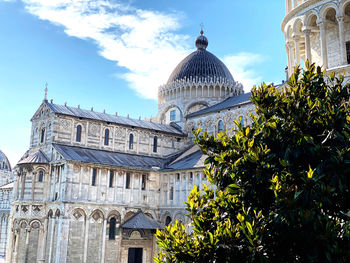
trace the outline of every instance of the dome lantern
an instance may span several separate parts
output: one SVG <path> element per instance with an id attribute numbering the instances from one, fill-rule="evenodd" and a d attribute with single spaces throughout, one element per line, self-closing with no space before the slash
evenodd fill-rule
<path id="1" fill-rule="evenodd" d="M 200 32 L 200 37 L 199 35 L 196 39 L 195 44 L 198 50 L 199 49 L 206 49 L 208 45 L 208 39 L 202 34 L 204 33 L 202 29 Z"/>

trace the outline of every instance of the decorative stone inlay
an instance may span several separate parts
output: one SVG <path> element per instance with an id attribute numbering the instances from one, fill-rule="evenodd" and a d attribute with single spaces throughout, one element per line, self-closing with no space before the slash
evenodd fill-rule
<path id="1" fill-rule="evenodd" d="M 90 126 L 89 124 L 89 135 L 98 135 L 99 127 L 99 126 L 95 124 L 91 124 Z"/>
<path id="2" fill-rule="evenodd" d="M 60 126 L 63 130 L 67 130 L 67 131 L 71 129 L 71 125 L 72 125 L 70 120 L 61 119 L 60 122 Z"/>
<path id="3" fill-rule="evenodd" d="M 125 137 L 125 129 L 119 128 L 117 128 L 115 132 L 116 139 L 117 138 L 124 139 Z"/>
<path id="4" fill-rule="evenodd" d="M 207 129 L 212 126 L 213 122 L 212 118 L 211 117 L 207 117 L 209 118 L 206 118 L 205 123 L 205 129 Z"/>
<path id="5" fill-rule="evenodd" d="M 130 235 L 130 239 L 142 239 L 142 237 L 139 231 L 133 231 Z"/>
<path id="6" fill-rule="evenodd" d="M 76 165 L 75 163 L 73 170 L 74 168 L 74 173 L 79 173 L 80 171 L 80 167 L 81 169 L 80 165 Z"/>
<path id="7" fill-rule="evenodd" d="M 36 229 L 40 227 L 40 226 L 39 222 L 34 222 L 31 224 L 32 228 Z"/>
<path id="8" fill-rule="evenodd" d="M 28 209 L 28 205 L 23 205 L 22 204 L 21 209 L 23 213 L 27 213 Z"/>
<path id="9" fill-rule="evenodd" d="M 80 220 L 78 219 L 80 218 L 84 215 L 81 214 L 79 210 L 77 210 L 73 213 L 73 217 L 74 216 L 76 220 Z"/>
<path id="10" fill-rule="evenodd" d="M 227 126 L 227 124 L 231 124 L 232 123 L 234 118 L 234 114 L 231 112 L 227 112 L 225 115 L 224 120 L 224 122 Z"/>

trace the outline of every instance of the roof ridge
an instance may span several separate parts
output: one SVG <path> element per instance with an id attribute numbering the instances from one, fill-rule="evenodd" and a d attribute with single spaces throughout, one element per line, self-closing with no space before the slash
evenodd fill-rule
<path id="1" fill-rule="evenodd" d="M 78 148 L 82 149 L 98 151 L 102 151 L 108 153 L 124 154 L 129 155 L 135 156 L 136 155 L 140 157 L 147 157 L 161 159 L 166 159 L 170 157 L 166 156 L 162 157 L 154 156 L 139 154 L 135 154 L 126 152 L 116 151 L 112 151 L 104 149 L 97 149 L 89 147 L 78 146 L 76 145 L 72 145 L 60 143 L 52 143 L 53 146 L 57 145 L 60 146 L 64 146 Z"/>
<path id="2" fill-rule="evenodd" d="M 137 127 L 142 129 L 158 131 L 158 132 L 174 134 L 178 136 L 185 136 L 185 134 L 169 124 L 164 124 L 145 120 L 130 118 L 122 116 L 119 116 L 103 112 L 97 112 L 65 105 L 57 104 L 45 101 L 44 103 L 55 113 L 65 115 L 79 117 L 79 118 L 95 120 L 107 122 L 114 123 L 125 126 L 132 127 Z"/>

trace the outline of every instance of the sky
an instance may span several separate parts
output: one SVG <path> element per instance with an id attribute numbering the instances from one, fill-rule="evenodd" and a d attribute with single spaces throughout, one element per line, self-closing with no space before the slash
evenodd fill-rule
<path id="1" fill-rule="evenodd" d="M 278 0 L 263 1 L 256 0 L 103 0 L 0 0 L 0 148 L 8 157 L 13 167 L 29 147 L 31 124 L 30 119 L 43 101 L 45 85 L 48 84 L 48 100 L 53 99 L 54 103 L 89 109 L 93 107 L 95 111 L 110 113 L 125 116 L 129 113 L 131 118 L 156 116 L 157 112 L 157 90 L 160 85 L 165 84 L 172 71 L 183 58 L 195 50 L 194 42 L 203 24 L 204 35 L 209 39 L 208 50 L 222 60 L 230 70 L 235 80 L 243 83 L 245 92 L 249 92 L 253 85 L 258 85 L 262 82 L 280 83 L 285 77 L 284 69 L 287 63 L 284 45 L 284 39 L 280 26 L 285 13 L 284 1 Z"/>

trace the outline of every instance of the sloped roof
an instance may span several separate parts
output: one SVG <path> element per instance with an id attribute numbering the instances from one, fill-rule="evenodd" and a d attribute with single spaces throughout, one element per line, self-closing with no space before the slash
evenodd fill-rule
<path id="1" fill-rule="evenodd" d="M 135 169 L 141 169 L 152 170 L 152 167 L 156 167 L 163 168 L 165 164 L 170 162 L 172 159 L 165 158 L 146 156 L 139 155 L 126 153 L 116 152 L 107 151 L 81 147 L 56 144 L 53 144 L 54 148 L 62 155 L 64 159 L 70 161 L 74 161 L 86 163 L 91 163 L 114 166 L 123 167 L 131 167 Z"/>
<path id="2" fill-rule="evenodd" d="M 186 118 L 190 118 L 209 113 L 214 112 L 220 111 L 225 109 L 240 105 L 241 104 L 249 103 L 250 99 L 251 93 L 245 93 L 240 95 L 239 95 L 227 98 L 227 99 L 219 103 L 207 108 L 198 111 L 187 115 Z"/>
<path id="3" fill-rule="evenodd" d="M 41 164 L 45 164 L 49 162 L 49 160 L 41 150 L 38 151 L 34 153 L 35 154 L 30 155 L 22 160 L 19 161 L 18 164 L 34 164 L 32 163 Z"/>
<path id="4" fill-rule="evenodd" d="M 0 189 L 12 189 L 14 184 L 15 183 L 11 182 L 9 183 L 4 185 L 0 187 Z"/>
<path id="5" fill-rule="evenodd" d="M 204 162 L 207 157 L 206 155 L 203 155 L 198 146 L 197 147 L 196 145 L 191 148 L 178 157 L 178 158 L 168 165 L 164 170 L 164 171 L 169 170 L 181 170 L 206 167 L 205 166 Z"/>
<path id="6" fill-rule="evenodd" d="M 164 226 L 155 220 L 151 218 L 146 215 L 141 211 L 139 211 L 124 223 L 120 226 L 123 228 L 132 229 L 152 229 L 150 230 L 160 229 L 164 228 Z"/>
<path id="7" fill-rule="evenodd" d="M 156 123 L 148 121 L 133 119 L 125 117 L 104 113 L 96 112 L 88 110 L 67 106 L 61 105 L 56 104 L 45 101 L 45 103 L 54 113 L 71 116 L 88 119 L 95 120 L 103 121 L 128 126 L 158 131 L 161 132 L 173 134 L 180 136 L 186 136 L 183 132 L 170 125 Z"/>

